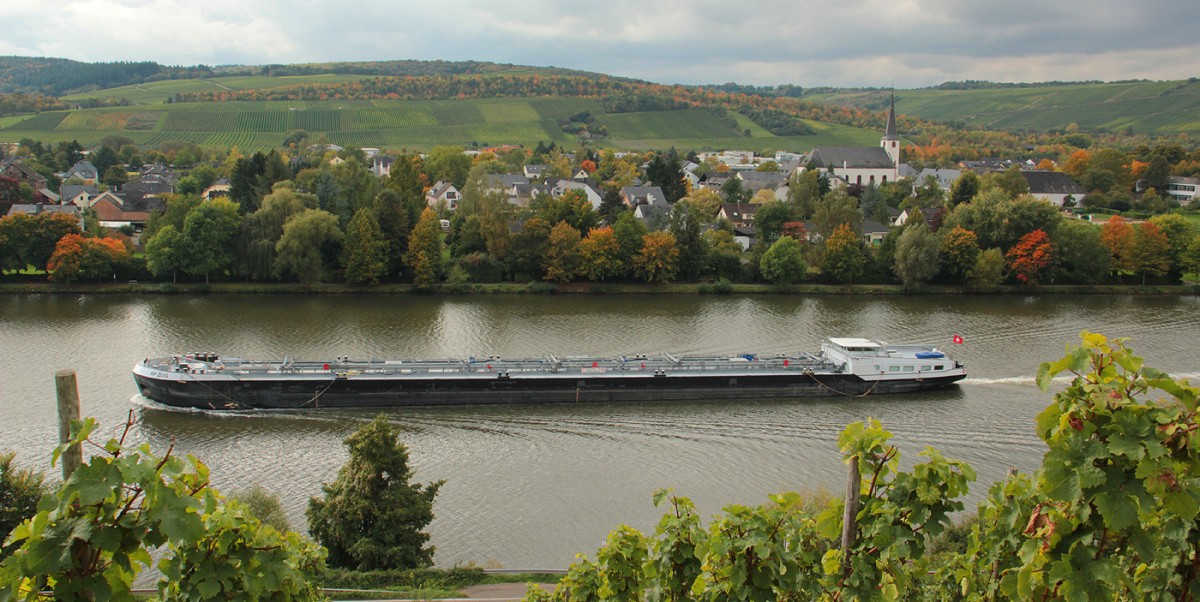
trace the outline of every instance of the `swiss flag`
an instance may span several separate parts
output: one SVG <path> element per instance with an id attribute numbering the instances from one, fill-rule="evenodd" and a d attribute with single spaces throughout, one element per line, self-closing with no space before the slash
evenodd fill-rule
<path id="1" fill-rule="evenodd" d="M 954 344 L 960 345 L 964 343 L 964 339 L 959 335 L 955 334 L 952 339 Z"/>

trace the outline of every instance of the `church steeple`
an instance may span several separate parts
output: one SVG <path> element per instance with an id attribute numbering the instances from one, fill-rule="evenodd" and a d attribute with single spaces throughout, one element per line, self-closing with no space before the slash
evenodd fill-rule
<path id="1" fill-rule="evenodd" d="M 898 140 L 898 137 L 896 133 L 895 108 L 894 89 L 891 95 L 891 104 L 885 132 L 883 139 L 886 140 Z"/>
<path id="2" fill-rule="evenodd" d="M 894 167 L 898 172 L 900 157 L 899 138 L 897 132 L 895 116 L 895 106 L 894 89 L 891 95 L 891 105 L 888 116 L 885 132 L 881 140 L 881 146 L 892 160 Z M 893 181 L 898 176 L 893 175 Z"/>

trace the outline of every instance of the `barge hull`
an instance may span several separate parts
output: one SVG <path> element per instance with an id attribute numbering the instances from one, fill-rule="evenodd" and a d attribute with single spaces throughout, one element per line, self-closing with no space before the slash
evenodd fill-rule
<path id="1" fill-rule="evenodd" d="M 651 376 L 622 376 L 551 378 L 489 377 L 422 379 L 356 378 L 308 378 L 200 380 L 182 374 L 169 380 L 134 374 L 140 393 L 151 400 L 174 407 L 222 410 L 407 407 L 449 405 L 679 401 L 733 399 L 775 399 L 905 393 L 947 387 L 966 375 L 931 376 L 927 378 L 868 381 L 849 373 L 808 374 L 797 372 L 791 374 Z"/>

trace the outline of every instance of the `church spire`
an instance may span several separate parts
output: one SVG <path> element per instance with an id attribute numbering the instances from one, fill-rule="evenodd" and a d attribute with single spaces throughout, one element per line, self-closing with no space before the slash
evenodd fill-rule
<path id="1" fill-rule="evenodd" d="M 884 136 L 884 140 L 897 140 L 898 138 L 896 131 L 895 110 L 895 106 L 894 89 L 891 94 L 891 104 Z"/>

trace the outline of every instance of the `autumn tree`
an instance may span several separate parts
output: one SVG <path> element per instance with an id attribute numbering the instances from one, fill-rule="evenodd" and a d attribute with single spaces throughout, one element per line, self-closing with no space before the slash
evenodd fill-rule
<path id="1" fill-rule="evenodd" d="M 309 533 L 329 551 L 329 565 L 357 570 L 408 569 L 429 567 L 433 564 L 434 547 L 429 545 L 429 534 L 424 531 L 433 519 L 433 502 L 444 481 L 434 481 L 424 485 L 410 482 L 413 475 L 406 446 L 399 441 L 399 431 L 388 422 L 384 416 L 379 416 L 346 439 L 349 457 L 333 482 L 322 486 L 323 496 L 310 498 L 307 513 Z"/>
<path id="2" fill-rule="evenodd" d="M 68 283 L 80 280 L 99 280 L 105 278 L 115 278 L 115 275 L 129 259 L 128 251 L 122 242 L 114 238 L 85 238 L 78 234 L 67 234 L 57 244 L 47 264 L 47 270 L 51 281 Z"/>
<path id="3" fill-rule="evenodd" d="M 852 283 L 864 273 L 867 265 L 867 257 L 862 238 L 852 230 L 849 224 L 842 224 L 836 228 L 825 242 L 825 249 L 821 272 L 832 281 Z"/>
<path id="4" fill-rule="evenodd" d="M 1178 280 L 1186 269 L 1186 258 L 1189 244 L 1198 232 L 1197 226 L 1187 218 L 1180 214 L 1173 213 L 1156 215 L 1150 218 L 1150 223 L 1154 224 L 1161 233 L 1166 236 L 1169 248 L 1169 268 L 1168 273 L 1172 281 Z"/>
<path id="5" fill-rule="evenodd" d="M 644 234 L 640 251 L 633 257 L 633 267 L 636 274 L 647 282 L 668 282 L 674 279 L 677 268 L 677 262 L 679 254 L 674 235 L 668 232 L 656 231 Z"/>
<path id="6" fill-rule="evenodd" d="M 1131 272 L 1135 270 L 1132 262 L 1132 247 L 1134 243 L 1135 235 L 1133 226 L 1121 216 L 1112 216 L 1101 229 L 1101 241 L 1108 250 L 1113 270 Z"/>
<path id="7" fill-rule="evenodd" d="M 1171 250 L 1169 241 L 1166 235 L 1158 229 L 1155 223 L 1148 221 L 1140 224 L 1135 228 L 1133 242 L 1130 248 L 1129 263 L 1131 271 L 1142 276 L 1142 284 L 1145 284 L 1148 276 L 1160 277 L 1166 275 L 1169 271 L 1171 266 L 1170 259 Z"/>
<path id="8" fill-rule="evenodd" d="M 940 253 L 941 273 L 947 277 L 959 282 L 964 281 L 968 272 L 974 267 L 980 251 L 975 233 L 958 226 L 948 229 L 943 229 L 940 238 Z"/>
<path id="9" fill-rule="evenodd" d="M 419 289 L 431 289 L 437 282 L 441 274 L 442 253 L 444 248 L 440 220 L 433 209 L 427 207 L 421 214 L 410 236 L 408 248 L 405 255 L 405 262 L 416 274 L 414 283 Z"/>
<path id="10" fill-rule="evenodd" d="M 581 242 L 579 248 L 582 265 L 581 271 L 590 281 L 601 281 L 619 276 L 622 271 L 622 263 L 620 255 L 620 246 L 611 227 L 606 226 L 599 228 L 593 228 Z"/>
<path id="11" fill-rule="evenodd" d="M 0 270 L 22 270 L 30 266 L 44 269 L 55 250 L 58 241 L 68 234 L 82 234 L 78 218 L 70 214 L 56 213 L 42 213 L 31 215 L 21 213 L 0 218 Z"/>
<path id="12" fill-rule="evenodd" d="M 386 274 L 388 265 L 386 255 L 388 245 L 378 221 L 369 209 L 363 207 L 354 216 L 348 224 L 344 249 L 345 278 L 348 283 L 358 285 L 367 284 L 374 285 Z"/>
<path id="13" fill-rule="evenodd" d="M 569 282 L 580 272 L 581 264 L 580 244 L 581 240 L 580 232 L 564 221 L 561 221 L 552 228 L 547 242 L 544 259 L 544 276 L 546 280 L 556 282 Z"/>
<path id="14" fill-rule="evenodd" d="M 789 236 L 780 236 L 763 254 L 760 259 L 759 268 L 764 279 L 773 284 L 784 286 L 806 279 L 807 274 L 807 265 L 804 258 L 804 249 L 798 241 Z"/>
<path id="15" fill-rule="evenodd" d="M 1020 284 L 1035 285 L 1051 266 L 1054 258 L 1054 247 L 1048 234 L 1041 230 L 1035 230 L 1022 237 L 1018 244 L 1011 248 L 1005 255 L 1009 270 L 1014 274 Z"/>

